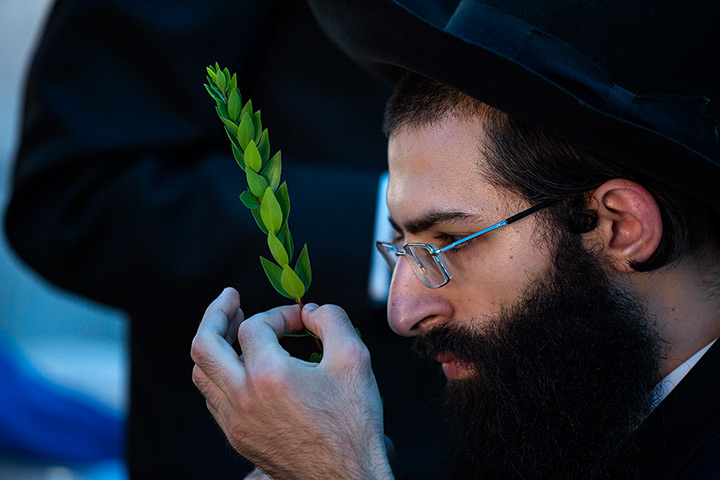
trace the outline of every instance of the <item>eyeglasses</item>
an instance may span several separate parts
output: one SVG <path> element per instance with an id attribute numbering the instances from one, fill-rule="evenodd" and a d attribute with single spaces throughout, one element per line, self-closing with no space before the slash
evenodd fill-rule
<path id="1" fill-rule="evenodd" d="M 462 238 L 444 247 L 439 249 L 433 245 L 424 243 L 416 243 L 406 244 L 400 249 L 390 243 L 376 242 L 376 247 L 388 264 L 393 271 L 401 255 L 407 257 L 414 271 L 424 285 L 430 288 L 438 288 L 447 284 L 453 278 L 441 254 L 461 244 L 484 234 L 515 222 L 553 204 L 556 200 L 550 200 L 541 203 L 508 218 L 482 230 Z"/>

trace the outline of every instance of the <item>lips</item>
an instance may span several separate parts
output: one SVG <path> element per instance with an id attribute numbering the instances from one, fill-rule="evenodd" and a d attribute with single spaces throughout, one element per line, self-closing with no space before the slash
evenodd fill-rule
<path id="1" fill-rule="evenodd" d="M 441 365 L 444 374 L 448 380 L 455 380 L 467 377 L 471 372 L 466 362 L 463 362 L 452 356 L 447 354 L 439 355 L 436 359 Z"/>

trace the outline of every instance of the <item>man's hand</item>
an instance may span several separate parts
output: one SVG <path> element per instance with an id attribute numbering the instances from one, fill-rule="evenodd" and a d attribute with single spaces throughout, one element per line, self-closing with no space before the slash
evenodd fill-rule
<path id="1" fill-rule="evenodd" d="M 317 478 L 357 479 L 392 478 L 383 440 L 382 407 L 367 349 L 358 337 L 344 311 L 340 307 L 308 305 L 301 312 L 298 306 L 279 307 L 243 321 L 238 292 L 227 288 L 207 309 L 192 345 L 191 354 L 194 361 L 193 380 L 205 397 L 208 408 L 235 449 L 274 479 Z M 278 339 L 287 333 L 296 333 L 307 328 L 321 337 L 324 349 L 323 359 L 318 365 L 291 357 L 280 345 Z M 231 347 L 236 335 L 243 355 L 239 357 Z"/>

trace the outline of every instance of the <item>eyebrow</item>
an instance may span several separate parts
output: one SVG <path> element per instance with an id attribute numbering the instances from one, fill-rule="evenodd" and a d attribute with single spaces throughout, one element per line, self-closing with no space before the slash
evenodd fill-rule
<path id="1" fill-rule="evenodd" d="M 477 215 L 459 211 L 431 211 L 416 219 L 404 222 L 402 228 L 389 216 L 389 222 L 396 231 L 400 232 L 404 230 L 412 234 L 417 234 L 428 230 L 441 223 L 460 223 L 470 218 L 477 219 Z"/>

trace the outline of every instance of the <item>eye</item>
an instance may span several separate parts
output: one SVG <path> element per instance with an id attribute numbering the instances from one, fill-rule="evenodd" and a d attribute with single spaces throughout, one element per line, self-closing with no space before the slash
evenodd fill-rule
<path id="1" fill-rule="evenodd" d="M 393 230 L 393 235 L 391 241 L 388 243 L 390 243 L 396 247 L 396 248 L 401 249 L 404 244 L 404 235 L 401 233 L 395 230 Z"/>
<path id="2" fill-rule="evenodd" d="M 466 237 L 462 235 L 451 235 L 448 233 L 442 233 L 442 232 L 435 235 L 435 238 L 440 241 L 444 245 L 449 245 L 454 242 L 456 242 L 461 239 Z M 465 245 L 463 244 L 457 246 L 457 249 Z"/>
<path id="3" fill-rule="evenodd" d="M 463 239 L 466 238 L 466 235 L 453 235 L 445 233 L 438 233 L 435 238 L 442 243 L 443 246 L 446 246 Z M 463 250 L 473 244 L 477 238 L 473 238 L 454 247 L 448 250 L 447 253 L 456 252 Z"/>

